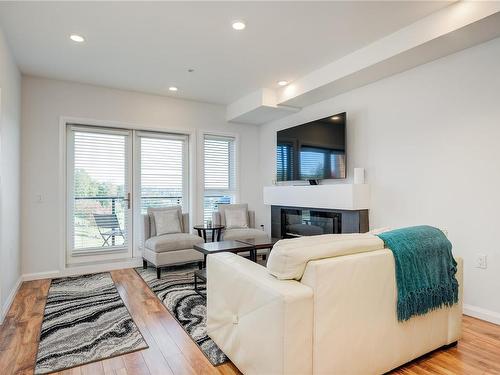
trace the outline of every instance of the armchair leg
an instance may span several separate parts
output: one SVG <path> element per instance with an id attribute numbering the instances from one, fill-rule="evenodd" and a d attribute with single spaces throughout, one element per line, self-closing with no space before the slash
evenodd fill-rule
<path id="1" fill-rule="evenodd" d="M 161 277 L 161 269 L 162 268 L 158 267 L 156 269 L 157 274 L 157 278 L 160 279 Z"/>
<path id="2" fill-rule="evenodd" d="M 147 269 L 147 262 L 144 258 L 143 261 L 143 269 Z"/>

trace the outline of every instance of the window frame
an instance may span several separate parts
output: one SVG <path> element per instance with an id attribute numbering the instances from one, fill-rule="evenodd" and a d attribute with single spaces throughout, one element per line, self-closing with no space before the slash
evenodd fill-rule
<path id="1" fill-rule="evenodd" d="M 112 128 L 104 126 L 92 125 L 85 125 L 68 122 L 65 127 L 66 135 L 66 171 L 65 176 L 66 192 L 65 196 L 66 204 L 65 234 L 66 238 L 66 244 L 65 249 L 67 265 L 83 263 L 95 261 L 102 261 L 118 259 L 125 257 L 131 257 L 133 252 L 133 230 L 129 230 L 133 225 L 133 215 L 131 209 L 126 213 L 127 231 L 127 242 L 125 246 L 118 246 L 108 249 L 103 249 L 99 247 L 86 248 L 79 250 L 74 248 L 73 226 L 74 212 L 74 152 L 75 148 L 74 137 L 75 132 L 81 132 L 102 134 L 121 135 L 125 137 L 126 160 L 125 175 L 125 181 L 128 192 L 133 196 L 132 171 L 133 158 L 132 153 L 132 140 L 133 130 L 122 128 Z"/>
<path id="2" fill-rule="evenodd" d="M 198 170 L 200 170 L 198 195 L 199 197 L 198 202 L 198 206 L 200 209 L 197 216 L 201 223 L 205 222 L 204 216 L 205 212 L 204 207 L 205 194 L 207 191 L 205 188 L 205 140 L 207 136 L 210 137 L 225 139 L 231 138 L 233 140 L 234 150 L 234 158 L 233 162 L 234 168 L 234 180 L 232 189 L 228 190 L 223 190 L 209 189 L 208 192 L 218 193 L 226 195 L 230 195 L 234 198 L 232 203 L 240 203 L 240 143 L 239 134 L 235 133 L 223 132 L 201 131 L 200 130 L 198 140 L 199 145 L 198 149 L 199 157 Z"/>
<path id="3" fill-rule="evenodd" d="M 133 183 L 136 194 L 134 194 L 134 242 L 133 251 L 135 257 L 142 256 L 142 248 L 144 240 L 142 235 L 143 231 L 143 219 L 141 211 L 141 171 L 141 137 L 149 138 L 170 139 L 180 140 L 184 142 L 183 157 L 183 183 L 182 194 L 183 196 L 182 213 L 191 213 L 191 168 L 190 162 L 191 158 L 190 146 L 191 138 L 189 134 L 175 133 L 165 131 L 165 132 L 142 130 L 135 130 L 133 136 L 134 148 L 134 155 L 133 159 L 134 163 L 133 169 L 134 179 Z"/>

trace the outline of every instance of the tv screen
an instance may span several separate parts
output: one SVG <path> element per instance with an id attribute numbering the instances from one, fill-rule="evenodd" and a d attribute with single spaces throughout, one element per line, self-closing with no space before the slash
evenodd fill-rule
<path id="1" fill-rule="evenodd" d="M 277 181 L 309 180 L 326 179 L 341 179 L 346 178 L 346 156 L 345 152 L 346 136 L 346 113 L 344 112 L 277 132 Z"/>

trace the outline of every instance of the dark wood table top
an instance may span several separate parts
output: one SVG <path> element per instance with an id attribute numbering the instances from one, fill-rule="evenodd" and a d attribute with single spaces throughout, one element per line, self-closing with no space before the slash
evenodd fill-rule
<path id="1" fill-rule="evenodd" d="M 202 225 L 196 225 L 192 228 L 198 230 L 217 230 L 224 229 L 224 226 L 222 225 L 214 225 L 210 226 Z"/>
<path id="2" fill-rule="evenodd" d="M 248 244 L 253 246 L 253 248 L 257 250 L 262 249 L 271 249 L 274 245 L 279 239 L 273 238 L 269 240 L 256 239 L 250 238 L 251 239 L 246 239 L 236 240 L 236 241 Z"/>
<path id="3" fill-rule="evenodd" d="M 205 243 L 197 244 L 193 246 L 194 249 L 204 254 L 209 254 L 221 252 L 231 252 L 236 253 L 244 251 L 254 250 L 255 246 L 251 244 L 246 243 L 233 240 L 226 240 L 228 241 L 209 242 Z"/>

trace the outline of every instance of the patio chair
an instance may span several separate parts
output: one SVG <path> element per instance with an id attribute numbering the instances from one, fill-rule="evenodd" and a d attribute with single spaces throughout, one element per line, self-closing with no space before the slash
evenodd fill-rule
<path id="1" fill-rule="evenodd" d="M 115 243 L 115 239 L 117 236 L 121 237 L 125 239 L 124 235 L 121 229 L 119 221 L 116 214 L 94 214 L 93 215 L 96 225 L 101 236 L 104 242 L 103 241 L 102 247 L 107 246 L 113 246 Z M 110 238 L 112 241 L 111 245 L 109 242 Z"/>

